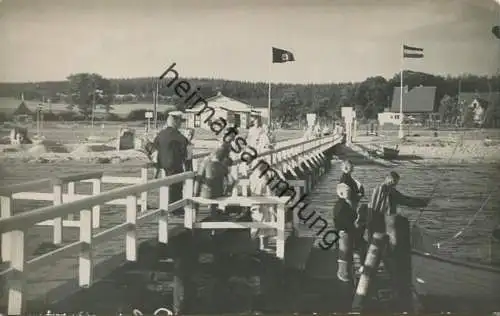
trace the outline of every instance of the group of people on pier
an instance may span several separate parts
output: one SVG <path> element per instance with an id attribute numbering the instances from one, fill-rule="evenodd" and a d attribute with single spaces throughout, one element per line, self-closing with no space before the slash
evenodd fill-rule
<path id="1" fill-rule="evenodd" d="M 174 111 L 169 114 L 165 125 L 145 151 L 151 155 L 155 149 L 157 154 L 156 161 L 156 179 L 162 171 L 167 176 L 193 170 L 192 157 L 192 139 L 194 135 L 192 132 L 184 136 L 180 129 L 183 120 L 181 111 Z M 196 171 L 194 195 L 212 199 L 224 196 L 231 193 L 237 179 L 231 176 L 230 169 L 233 163 L 231 156 L 231 144 L 223 141 L 211 154 L 201 161 Z M 261 117 L 254 117 L 246 139 L 247 145 L 252 147 L 259 153 L 272 149 L 275 141 L 274 136 L 262 122 Z M 250 192 L 254 195 L 262 195 L 267 193 L 261 178 L 253 179 L 253 172 L 250 176 Z M 169 186 L 169 197 L 171 203 L 182 199 L 183 183 L 177 183 Z M 255 220 L 265 220 L 265 216 L 258 209 L 251 212 Z M 215 206 L 211 206 L 211 216 L 216 217 L 221 213 Z M 183 210 L 177 210 L 174 214 L 175 216 Z"/>
<path id="2" fill-rule="evenodd" d="M 368 203 L 361 203 L 365 195 L 365 188 L 360 182 L 352 177 L 353 163 L 346 159 L 342 164 L 342 174 L 336 188 L 338 199 L 334 207 L 333 214 L 335 228 L 339 231 L 338 271 L 337 276 L 339 280 L 346 282 L 352 281 L 353 263 L 353 252 L 358 252 L 362 264 L 364 263 L 368 247 L 375 233 L 389 234 L 388 225 L 398 213 L 397 209 L 398 205 L 413 207 L 426 207 L 430 201 L 430 198 L 412 197 L 403 194 L 396 189 L 400 179 L 399 173 L 392 171 L 386 176 L 383 182 L 374 189 Z M 390 256 L 390 252 L 396 241 L 392 238 L 388 238 L 389 242 L 385 252 L 385 256 Z"/>

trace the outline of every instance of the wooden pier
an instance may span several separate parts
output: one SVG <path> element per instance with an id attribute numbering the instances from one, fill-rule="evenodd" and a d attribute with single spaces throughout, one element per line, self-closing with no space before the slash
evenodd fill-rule
<path id="1" fill-rule="evenodd" d="M 149 179 L 148 165 L 143 166 L 140 178 L 108 176 L 100 172 L 66 175 L 0 188 L 2 217 L 0 221 L 3 269 L 0 273 L 3 291 L 0 302 L 0 311 L 14 316 L 26 313 L 45 313 L 49 310 L 55 313 L 130 313 L 135 309 L 150 314 L 160 307 L 175 311 L 191 297 L 197 301 L 190 303 L 189 313 L 296 312 L 350 312 L 356 284 L 340 282 L 337 278 L 337 246 L 325 250 L 326 232 L 334 229 L 331 212 L 335 198 L 331 183 L 337 183 L 340 173 L 332 161 L 341 141 L 340 137 L 327 136 L 322 138 L 290 141 L 258 155 L 284 176 L 288 187 L 297 194 L 281 196 L 249 196 L 249 175 L 251 171 L 245 162 L 236 159 L 231 172 L 240 179 L 231 196 L 212 200 L 193 196 L 194 171 L 155 180 Z M 376 272 L 377 283 L 372 288 L 366 305 L 373 311 L 393 312 L 394 285 L 382 265 Z M 33 226 L 51 233 L 52 240 L 45 252 L 32 252 L 30 238 L 38 238 L 32 232 Z M 20 213 L 15 211 L 14 201 L 22 199 L 50 201 L 54 205 Z M 270 222 L 252 222 L 247 209 L 258 205 L 269 207 L 274 216 Z M 183 181 L 184 191 L 182 200 L 171 203 L 168 196 L 168 186 Z M 240 210 L 228 213 L 222 218 L 210 218 L 207 206 L 216 203 L 220 208 Z M 250 228 L 271 230 L 275 232 L 266 243 L 251 237 Z M 302 222 L 298 217 L 299 203 L 308 203 L 307 211 L 317 214 L 311 221 Z M 103 191 L 103 183 L 119 183 L 127 186 Z M 194 282 L 190 293 L 186 293 L 186 274 Z M 194 170 L 206 154 L 195 155 Z M 185 209 L 182 217 L 169 214 L 179 208 Z M 50 186 L 52 192 L 33 192 Z M 359 270 L 360 262 L 356 256 L 355 269 Z M 77 187 L 86 186 L 86 195 Z"/>
<path id="2" fill-rule="evenodd" d="M 287 198 L 271 197 L 243 197 L 248 181 L 242 180 L 231 197 L 211 202 L 192 197 L 193 171 L 157 180 L 149 180 L 143 171 L 141 179 L 120 179 L 99 173 L 68 175 L 0 188 L 2 217 L 0 221 L 0 230 L 2 234 L 2 260 L 7 267 L 0 273 L 3 285 L 2 302 L 8 315 L 19 315 L 25 312 L 44 311 L 57 302 L 61 302 L 72 293 L 84 293 L 100 287 L 94 284 L 104 280 L 125 265 L 139 262 L 138 251 L 142 242 L 156 239 L 160 245 L 170 245 L 175 236 L 189 230 L 217 229 L 230 230 L 246 228 L 271 228 L 277 230 L 271 261 L 282 262 L 286 254 L 286 241 L 292 225 L 286 224 L 285 205 Z M 327 169 L 320 167 L 325 158 L 324 153 L 339 143 L 339 139 L 333 136 L 297 142 L 259 155 L 271 161 L 273 167 L 283 171 L 292 168 L 300 169 L 311 168 L 312 172 L 304 169 L 305 179 L 295 179 L 292 185 L 297 186 L 297 192 L 308 191 L 319 181 L 319 176 Z M 208 213 L 194 213 L 193 203 L 234 205 L 243 203 L 247 206 L 261 203 L 275 208 L 276 219 L 270 223 L 241 222 L 241 220 L 205 223 Z M 30 228 L 36 225 L 51 229 L 53 236 L 53 250 L 31 258 L 26 246 L 29 242 Z M 54 205 L 16 214 L 13 208 L 15 199 L 52 200 Z M 117 223 L 115 218 L 112 226 L 101 212 L 101 205 L 110 204 L 115 208 L 125 206 L 125 222 Z M 179 181 L 184 182 L 185 199 L 172 203 L 168 201 L 168 186 Z M 92 194 L 87 196 L 75 193 L 75 184 L 89 181 L 92 185 Z M 238 160 L 232 171 L 239 174 L 239 178 L 245 178 L 249 171 L 244 162 Z M 156 208 L 148 207 L 148 191 L 159 189 L 159 200 Z M 101 184 L 106 181 L 131 184 L 121 188 L 103 191 Z M 184 206 L 185 215 L 182 219 L 169 216 L 169 212 Z M 257 250 L 267 258 L 270 251 L 257 244 Z M 52 185 L 52 193 L 40 193 L 35 191 Z M 79 232 L 75 241 L 74 234 L 75 227 Z M 65 236 L 69 228 L 73 236 Z M 205 155 L 198 155 L 196 159 L 202 159 Z"/>

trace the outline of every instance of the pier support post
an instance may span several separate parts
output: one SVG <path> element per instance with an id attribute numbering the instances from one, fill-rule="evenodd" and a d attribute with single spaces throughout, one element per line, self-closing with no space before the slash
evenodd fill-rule
<path id="1" fill-rule="evenodd" d="M 359 280 L 353 301 L 352 306 L 352 312 L 361 312 L 365 308 L 365 304 L 368 297 L 370 288 L 372 285 L 374 277 L 380 264 L 382 253 L 385 246 L 387 242 L 386 234 L 382 233 L 374 233 L 372 239 L 371 243 L 368 249 L 365 261 L 363 267 L 363 271 Z"/>
<path id="2" fill-rule="evenodd" d="M 194 300 L 196 297 L 196 288 L 194 283 L 193 276 L 197 259 L 197 252 L 194 246 L 194 237 L 191 231 L 187 231 L 176 237 L 174 243 L 176 243 L 176 247 L 181 250 L 174 260 L 174 278 L 173 301 L 174 312 L 177 314 L 181 313 L 187 315 L 194 306 Z"/>
<path id="3" fill-rule="evenodd" d="M 410 224 L 407 218 L 399 215 L 392 216 L 386 216 L 386 227 L 389 238 L 389 256 L 384 259 L 384 263 L 389 269 L 393 286 L 398 296 L 395 302 L 397 302 L 396 311 L 403 312 L 412 312 L 412 303 L 413 303 L 411 290 L 412 284 L 411 248 Z"/>

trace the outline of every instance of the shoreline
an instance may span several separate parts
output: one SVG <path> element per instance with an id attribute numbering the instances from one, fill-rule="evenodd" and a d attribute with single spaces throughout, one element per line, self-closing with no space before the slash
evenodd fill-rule
<path id="1" fill-rule="evenodd" d="M 396 138 L 366 137 L 357 137 L 354 143 L 355 151 L 364 152 L 368 149 L 374 149 L 384 147 L 393 148 L 397 147 L 399 151 L 399 158 L 393 161 L 416 161 L 424 163 L 478 163 L 491 163 L 500 162 L 500 141 L 487 139 L 478 139 L 466 140 L 448 137 L 406 137 L 402 141 Z"/>

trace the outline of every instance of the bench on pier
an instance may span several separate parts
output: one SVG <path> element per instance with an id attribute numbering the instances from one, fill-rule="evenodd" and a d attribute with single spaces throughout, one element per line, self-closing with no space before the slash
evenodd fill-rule
<path id="1" fill-rule="evenodd" d="M 276 256 L 284 260 L 285 250 L 285 244 L 286 236 L 285 232 L 286 220 L 286 205 L 289 199 L 288 197 L 259 196 L 251 197 L 233 197 L 224 197 L 216 199 L 210 199 L 199 197 L 193 197 L 188 199 L 194 203 L 204 205 L 218 205 L 220 209 L 224 209 L 228 206 L 236 206 L 247 207 L 261 205 L 276 207 L 276 220 L 268 222 L 232 222 L 228 221 L 218 222 L 198 222 L 193 211 L 191 227 L 197 229 L 233 229 L 256 228 L 269 228 L 277 230 L 276 245 Z M 185 216 L 189 216 L 186 212 Z"/>

